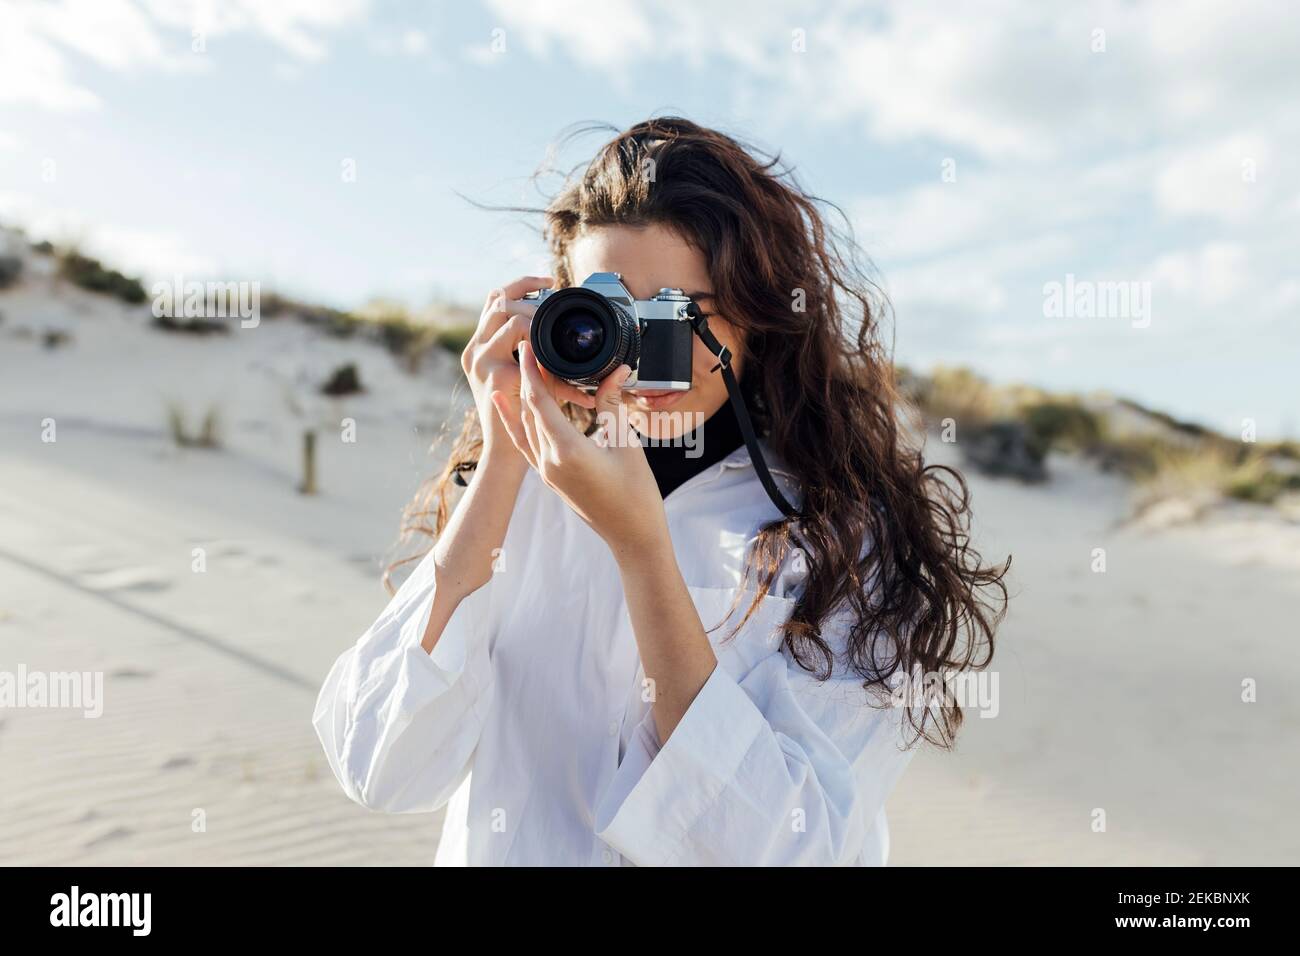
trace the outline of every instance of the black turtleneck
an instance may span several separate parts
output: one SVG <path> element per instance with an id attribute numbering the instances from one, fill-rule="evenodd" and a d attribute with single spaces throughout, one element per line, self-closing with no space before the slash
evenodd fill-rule
<path id="1" fill-rule="evenodd" d="M 644 450 L 662 496 L 666 498 L 671 492 L 697 474 L 725 458 L 743 444 L 743 437 L 730 400 L 694 431 L 678 438 L 657 442 L 643 437 Z"/>

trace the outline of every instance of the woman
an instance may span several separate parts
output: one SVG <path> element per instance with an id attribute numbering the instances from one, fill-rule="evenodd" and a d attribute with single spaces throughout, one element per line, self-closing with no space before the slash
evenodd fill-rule
<path id="1" fill-rule="evenodd" d="M 313 717 L 334 772 L 350 798 L 390 813 L 449 809 L 436 862 L 483 864 L 884 864 L 889 846 L 883 806 L 920 738 L 949 746 L 962 718 L 954 698 L 943 690 L 925 706 L 898 706 L 891 693 L 902 681 L 986 665 L 1005 592 L 1001 568 L 985 568 L 968 544 L 966 493 L 905 445 L 891 367 L 878 337 L 878 317 L 851 255 L 840 253 L 818 207 L 780 168 L 717 132 L 671 117 L 643 122 L 612 139 L 544 210 L 555 276 L 522 278 L 490 295 L 462 361 L 476 404 L 443 475 L 413 513 L 418 527 L 431 514 L 437 542 L 371 628 L 333 665 Z M 574 285 L 596 272 L 616 272 L 639 300 L 670 286 L 688 291 L 730 353 L 766 459 L 799 514 L 783 516 L 759 482 L 712 352 L 696 340 L 692 388 L 678 392 L 624 391 L 625 365 L 588 394 L 542 371 L 529 345 L 530 291 Z M 454 511 L 448 506 L 455 478 L 472 476 Z"/>

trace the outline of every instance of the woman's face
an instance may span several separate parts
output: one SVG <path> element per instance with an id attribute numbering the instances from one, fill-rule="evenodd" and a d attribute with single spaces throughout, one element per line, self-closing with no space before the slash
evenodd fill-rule
<path id="1" fill-rule="evenodd" d="M 586 229 L 570 243 L 567 252 L 567 267 L 575 283 L 580 283 L 594 272 L 618 272 L 627 288 L 637 300 L 650 298 L 663 288 L 679 288 L 694 297 L 703 312 L 710 313 L 708 325 L 720 342 L 731 350 L 737 378 L 741 375 L 743 349 L 739 330 L 713 313 L 716 305 L 710 295 L 713 291 L 702 254 L 670 229 L 657 225 L 641 226 L 608 226 Z M 711 372 L 717 361 L 698 338 L 694 337 L 692 388 L 685 392 L 624 391 L 624 400 L 636 428 L 648 437 L 661 440 L 674 438 L 697 427 L 729 399 L 720 373 Z"/>

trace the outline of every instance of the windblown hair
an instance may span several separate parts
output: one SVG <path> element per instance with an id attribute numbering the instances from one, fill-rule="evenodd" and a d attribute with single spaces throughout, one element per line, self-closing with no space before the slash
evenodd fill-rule
<path id="1" fill-rule="evenodd" d="M 642 122 L 608 140 L 591 162 L 572 172 L 542 212 L 559 287 L 581 281 L 567 269 L 568 246 L 585 227 L 656 224 L 673 229 L 705 256 L 715 298 L 707 307 L 744 333 L 743 391 L 756 427 L 779 462 L 796 470 L 801 517 L 775 519 L 762 528 L 747 558 L 746 576 L 757 595 L 744 616 L 747 621 L 794 547 L 802 550 L 808 576 L 784 631 L 784 646 L 800 666 L 824 680 L 837 668 L 848 667 L 870 688 L 890 690 L 922 680 L 938 692 L 928 705 L 906 707 L 914 738 L 950 748 L 963 715 L 945 680 L 957 672 L 987 666 L 1008 594 L 1003 580 L 1010 562 L 987 567 L 971 544 L 969 494 L 963 477 L 950 468 L 925 464 L 902 419 L 906 411 L 880 330 L 884 300 L 868 277 L 847 227 L 835 230 L 823 210 L 844 218 L 838 209 L 803 192 L 779 156 L 767 156 L 719 132 L 673 117 Z M 482 441 L 472 408 L 445 468 L 406 509 L 404 532 L 436 536 L 449 519 L 455 476 L 476 463 Z M 821 633 L 830 614 L 849 620 L 846 650 L 839 659 Z M 569 405 L 568 414 L 590 429 L 591 412 Z"/>

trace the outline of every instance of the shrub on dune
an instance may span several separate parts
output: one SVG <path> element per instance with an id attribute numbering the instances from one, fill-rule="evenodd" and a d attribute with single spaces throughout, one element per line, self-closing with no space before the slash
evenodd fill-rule
<path id="1" fill-rule="evenodd" d="M 359 373 L 355 363 L 348 363 L 336 368 L 327 380 L 321 387 L 321 393 L 333 397 L 337 397 L 361 393 L 365 390 L 360 381 Z"/>
<path id="2" fill-rule="evenodd" d="M 229 334 L 230 329 L 228 324 L 221 321 L 199 317 L 187 318 L 178 318 L 168 315 L 154 317 L 153 326 L 164 331 L 203 336 L 214 334 Z"/>
<path id="3" fill-rule="evenodd" d="M 23 260 L 17 256 L 5 255 L 0 257 L 0 289 L 6 288 L 16 283 L 21 276 L 23 268 Z"/>
<path id="4" fill-rule="evenodd" d="M 129 277 L 118 271 L 107 267 L 94 258 L 83 255 L 75 250 L 70 250 L 60 258 L 59 275 L 81 288 L 114 296 L 130 304 L 139 304 L 146 301 L 146 294 L 143 286 L 137 278 Z"/>
<path id="5" fill-rule="evenodd" d="M 1129 400 L 1098 396 L 1088 400 L 1024 386 L 995 386 L 967 368 L 938 368 L 927 377 L 899 368 L 898 385 L 915 405 L 928 427 L 943 430 L 949 422 L 955 424 L 956 441 L 968 463 L 983 473 L 1033 482 L 1045 479 L 1049 452 L 1073 452 L 1087 457 L 1105 469 L 1135 480 L 1146 502 L 1172 498 L 1230 499 L 1270 505 L 1300 491 L 1300 442 L 1259 443 L 1239 441 L 1195 423 L 1187 422 Z"/>
<path id="6" fill-rule="evenodd" d="M 196 429 L 191 430 L 187 410 L 178 402 L 170 402 L 167 407 L 167 421 L 169 433 L 176 447 L 187 448 L 216 449 L 220 447 L 220 416 L 215 406 L 209 408 L 204 414 Z"/>

